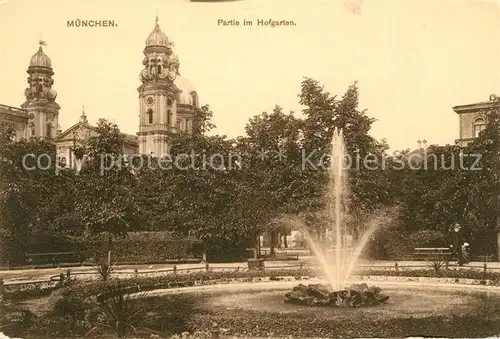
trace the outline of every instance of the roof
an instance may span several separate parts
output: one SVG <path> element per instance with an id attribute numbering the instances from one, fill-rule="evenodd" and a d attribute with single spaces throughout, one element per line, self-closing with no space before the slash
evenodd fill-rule
<path id="1" fill-rule="evenodd" d="M 38 51 L 32 57 L 30 61 L 30 67 L 40 67 L 51 68 L 51 61 L 49 57 L 44 53 L 42 47 L 40 46 Z"/>
<path id="2" fill-rule="evenodd" d="M 20 108 L 6 105 L 0 104 L 0 113 L 5 113 L 15 115 L 27 116 L 28 115 L 27 110 Z"/>
<path id="3" fill-rule="evenodd" d="M 62 140 L 66 136 L 72 132 L 81 128 L 87 129 L 93 131 L 97 133 L 99 131 L 98 130 L 97 126 L 91 125 L 85 122 L 79 121 L 79 122 L 67 129 L 63 132 L 55 137 L 54 140 L 56 143 L 58 140 Z M 128 143 L 138 143 L 138 139 L 136 135 L 127 134 L 125 133 L 120 133 L 124 136 L 124 141 Z"/>
<path id="4" fill-rule="evenodd" d="M 500 106 L 500 98 L 494 94 L 490 94 L 490 99 L 489 101 L 485 101 L 469 104 L 463 105 L 459 105 L 452 107 L 453 109 L 456 113 L 475 112 L 477 111 L 490 109 L 495 107 Z"/>

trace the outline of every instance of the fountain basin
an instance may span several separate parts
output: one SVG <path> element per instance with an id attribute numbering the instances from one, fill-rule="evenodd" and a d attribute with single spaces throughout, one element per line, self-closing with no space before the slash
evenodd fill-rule
<path id="1" fill-rule="evenodd" d="M 188 318 L 179 330 L 193 331 L 208 328 L 215 321 L 221 329 L 227 329 L 229 335 L 255 336 L 336 337 L 396 337 L 419 336 L 460 337 L 484 337 L 500 333 L 500 289 L 492 286 L 453 284 L 438 284 L 430 282 L 397 282 L 382 281 L 375 283 L 383 288 L 383 293 L 390 297 L 387 301 L 374 307 L 349 308 L 331 307 L 313 307 L 306 305 L 292 305 L 284 302 L 284 294 L 299 283 L 291 280 L 290 282 L 263 282 L 193 287 L 149 292 L 148 305 L 159 306 L 158 312 L 171 312 L 180 306 L 173 307 L 169 303 L 174 301 L 179 305 L 189 305 L 189 309 L 179 309 L 183 316 Z"/>

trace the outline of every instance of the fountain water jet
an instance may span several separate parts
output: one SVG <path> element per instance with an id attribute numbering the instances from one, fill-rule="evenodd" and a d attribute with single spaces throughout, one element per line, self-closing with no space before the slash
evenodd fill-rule
<path id="1" fill-rule="evenodd" d="M 358 244 L 353 250 L 347 242 L 348 232 L 345 217 L 348 212 L 347 170 L 346 149 L 342 131 L 335 128 L 332 138 L 330 164 L 328 171 L 327 204 L 328 220 L 331 229 L 333 250 L 330 256 L 328 250 L 318 245 L 296 218 L 291 220 L 303 230 L 308 244 L 319 264 L 322 272 L 327 280 L 329 286 L 319 285 L 311 285 L 307 287 L 300 285 L 287 295 L 287 302 L 310 303 L 317 305 L 335 304 L 344 303 L 356 306 L 363 304 L 372 304 L 386 301 L 389 297 L 379 295 L 380 289 L 374 288 L 369 289 L 365 284 L 358 286 L 353 286 L 346 290 L 347 281 L 355 267 L 363 250 L 380 223 L 380 218 L 374 218 L 359 240 Z"/>

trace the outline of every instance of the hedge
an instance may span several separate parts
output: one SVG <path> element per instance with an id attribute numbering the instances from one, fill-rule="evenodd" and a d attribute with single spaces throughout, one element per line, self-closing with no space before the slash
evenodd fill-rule
<path id="1" fill-rule="evenodd" d="M 415 232 L 391 232 L 388 236 L 385 244 L 385 248 L 389 257 L 393 259 L 403 258 L 414 253 L 414 248 L 423 247 L 449 247 L 448 238 L 444 233 L 438 231 L 428 230 L 423 230 Z"/>
<path id="2" fill-rule="evenodd" d="M 171 259 L 201 258 L 202 254 L 198 241 L 192 238 L 177 238 L 166 232 L 137 232 L 121 237 L 113 237 L 112 242 L 112 261 L 117 262 L 156 262 Z M 81 239 L 77 240 L 87 259 L 94 261 L 105 256 L 108 250 L 108 235 L 102 234 L 89 239 Z"/>
<path id="3" fill-rule="evenodd" d="M 161 262 L 167 259 L 177 259 L 202 258 L 201 247 L 196 239 L 192 238 L 179 238 L 167 232 L 134 232 L 121 237 L 115 236 L 112 241 L 112 260 L 119 262 Z M 86 238 L 81 238 L 58 235 L 40 234 L 32 236 L 28 240 L 27 253 L 77 252 L 82 253 L 86 261 L 94 261 L 106 256 L 108 249 L 108 238 L 106 234 L 97 235 Z M 4 247 L 2 252 L 0 252 L 1 265 L 6 265 L 9 257 L 8 249 Z"/>

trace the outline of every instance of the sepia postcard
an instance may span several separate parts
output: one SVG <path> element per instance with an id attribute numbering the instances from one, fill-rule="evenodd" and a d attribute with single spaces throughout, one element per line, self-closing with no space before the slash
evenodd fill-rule
<path id="1" fill-rule="evenodd" d="M 484 338 L 500 336 L 500 2 L 491 0 L 289 0 L 168 0 L 164 1 L 0 0 L 0 338 L 421 338 Z"/>

